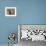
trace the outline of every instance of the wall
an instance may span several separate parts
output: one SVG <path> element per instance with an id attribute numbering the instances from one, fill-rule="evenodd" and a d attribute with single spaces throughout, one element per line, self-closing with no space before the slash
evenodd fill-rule
<path id="1" fill-rule="evenodd" d="M 9 32 L 17 32 L 15 33 L 19 32 L 17 30 L 17 24 L 46 24 L 46 0 L 0 0 L 0 44 L 7 44 L 8 42 L 7 35 L 8 37 Z M 5 7 L 7 6 L 12 6 L 18 8 L 16 9 L 17 11 L 17 16 L 15 17 L 6 17 L 5 14 Z M 17 39 L 16 42 L 17 44 Z"/>

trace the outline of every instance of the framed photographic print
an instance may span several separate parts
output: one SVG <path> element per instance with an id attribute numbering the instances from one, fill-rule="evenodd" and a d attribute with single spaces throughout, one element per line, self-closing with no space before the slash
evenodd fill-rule
<path id="1" fill-rule="evenodd" d="M 16 16 L 16 7 L 5 7 L 5 16 Z"/>
<path id="2" fill-rule="evenodd" d="M 46 41 L 46 24 L 18 24 L 18 42 L 19 42 L 23 43 L 21 41 L 25 42 L 24 41 L 24 40 L 28 40 L 35 41 Z"/>

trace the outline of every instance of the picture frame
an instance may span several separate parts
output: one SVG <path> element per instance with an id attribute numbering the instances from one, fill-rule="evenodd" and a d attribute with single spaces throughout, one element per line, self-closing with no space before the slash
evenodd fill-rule
<path id="1" fill-rule="evenodd" d="M 16 7 L 5 7 L 5 16 L 16 16 Z"/>
<path id="2" fill-rule="evenodd" d="M 31 40 L 31 41 L 46 41 L 46 24 L 18 24 L 18 42 L 20 43 L 22 40 Z M 27 31 L 28 30 L 28 32 L 26 32 L 26 34 L 25 35 L 23 35 L 24 34 L 24 32 L 22 33 L 22 31 Z M 26 35 L 27 37 L 26 39 L 24 36 Z M 32 34 L 31 33 L 32 33 Z M 27 35 L 28 34 L 28 35 Z"/>

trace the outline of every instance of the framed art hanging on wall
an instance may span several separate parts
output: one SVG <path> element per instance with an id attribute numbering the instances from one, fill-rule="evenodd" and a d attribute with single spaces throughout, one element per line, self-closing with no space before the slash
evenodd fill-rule
<path id="1" fill-rule="evenodd" d="M 16 16 L 16 7 L 5 7 L 5 16 Z"/>

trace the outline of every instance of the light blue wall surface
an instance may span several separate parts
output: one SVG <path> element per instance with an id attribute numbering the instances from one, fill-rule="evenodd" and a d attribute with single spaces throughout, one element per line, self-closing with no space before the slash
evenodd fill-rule
<path id="1" fill-rule="evenodd" d="M 7 37 L 10 31 L 11 32 L 16 32 L 17 35 L 17 24 L 46 24 L 46 0 L 8 0 L 10 1 L 6 0 L 1 0 L 0 3 L 0 45 L 2 43 L 6 44 L 4 43 L 8 43 L 8 41 Z M 6 6 L 12 6 L 18 8 L 16 9 L 17 11 L 17 16 L 15 17 L 6 17 L 5 15 L 5 11 L 4 11 Z M 16 41 L 17 43 L 17 40 Z"/>

